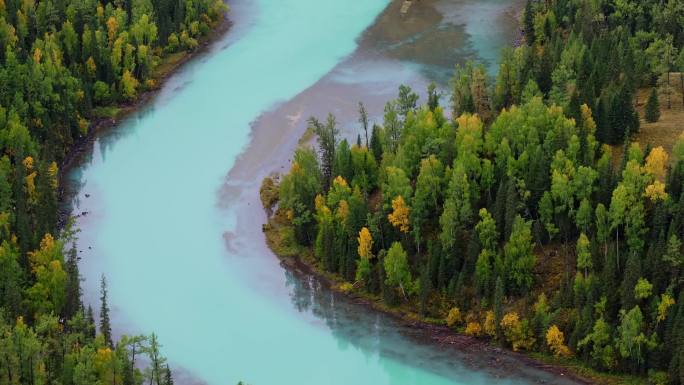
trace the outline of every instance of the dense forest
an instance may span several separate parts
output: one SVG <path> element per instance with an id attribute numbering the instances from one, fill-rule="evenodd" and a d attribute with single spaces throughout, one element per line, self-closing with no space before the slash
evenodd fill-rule
<path id="1" fill-rule="evenodd" d="M 139 92 L 154 87 L 154 69 L 169 53 L 193 50 L 201 37 L 222 20 L 226 7 L 221 0 L 123 0 L 108 1 L 81 0 L 0 0 L 0 369 L 0 384 L 83 384 L 172 384 L 171 373 L 160 352 L 156 335 L 125 337 L 113 342 L 107 303 L 107 287 L 103 276 L 100 318 L 97 332 L 92 310 L 82 304 L 76 242 L 77 232 L 68 225 L 60 231 L 57 226 L 59 165 L 75 144 L 86 135 L 98 108 L 133 101 Z"/>
<path id="2" fill-rule="evenodd" d="M 431 85 L 425 105 L 418 105 L 419 96 L 406 86 L 400 87 L 398 98 L 386 104 L 381 125 L 370 126 L 367 110 L 360 104 L 360 133 L 354 145 L 342 138 L 332 115 L 323 121 L 311 117 L 308 125 L 317 135 L 317 152 L 305 146 L 296 150 L 289 174 L 265 179 L 261 191 L 265 207 L 277 209 L 265 229 L 276 253 L 305 257 L 311 249 L 312 263 L 348 282 L 341 287 L 381 298 L 387 305 L 409 307 L 427 319 L 438 319 L 464 334 L 493 340 L 517 350 L 535 351 L 580 361 L 596 370 L 647 376 L 652 383 L 684 384 L 684 135 L 668 154 L 659 143 L 637 143 L 634 139 L 642 125 L 637 106 L 645 102 L 646 122 L 658 121 L 662 112 L 672 107 L 678 77 L 684 91 L 684 2 L 673 0 L 528 0 L 521 18 L 522 40 L 520 46 L 504 50 L 496 78 L 490 80 L 482 64 L 469 63 L 455 69 L 449 102 Z M 647 90 L 648 100 L 638 101 L 638 90 Z"/>

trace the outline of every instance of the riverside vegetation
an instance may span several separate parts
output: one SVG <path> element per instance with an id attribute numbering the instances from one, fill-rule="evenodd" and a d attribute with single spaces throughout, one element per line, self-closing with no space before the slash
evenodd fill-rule
<path id="1" fill-rule="evenodd" d="M 154 69 L 172 53 L 189 51 L 197 47 L 199 39 L 219 23 L 227 9 L 221 0 L 119 0 L 102 2 L 91 0 L 0 0 L 0 348 L 0 384 L 83 384 L 173 384 L 171 372 L 159 350 L 160 346 L 156 335 L 112 338 L 105 280 L 103 276 L 99 329 L 97 333 L 92 310 L 82 304 L 75 231 L 69 225 L 58 231 L 58 208 L 59 166 L 74 145 L 88 134 L 91 119 L 96 119 L 101 111 L 135 99 L 139 92 L 155 87 Z M 140 355 L 147 357 L 142 366 Z"/>
<path id="2" fill-rule="evenodd" d="M 289 173 L 265 179 L 260 193 L 266 209 L 276 209 L 264 229 L 273 251 L 284 257 L 297 257 L 343 282 L 339 288 L 382 300 L 387 306 L 408 309 L 428 320 L 438 320 L 467 335 L 495 341 L 517 350 L 539 352 L 567 363 L 580 363 L 597 371 L 635 375 L 637 382 L 684 384 L 684 252 L 684 135 L 669 154 L 657 143 L 640 144 L 631 140 L 641 129 L 636 97 L 638 89 L 651 89 L 647 120 L 657 120 L 677 92 L 669 79 L 675 71 L 684 71 L 684 5 L 681 1 L 581 0 L 528 1 L 522 16 L 523 44 L 503 51 L 497 78 L 491 85 L 483 65 L 457 66 L 451 85 L 450 118 L 440 104 L 441 95 L 431 85 L 425 105 L 409 87 L 401 86 L 398 98 L 386 104 L 382 124 L 370 126 L 366 109 L 360 104 L 360 133 L 354 145 L 341 138 L 333 115 L 322 121 L 311 117 L 309 127 L 318 137 L 318 153 L 304 145 L 296 150 Z"/>

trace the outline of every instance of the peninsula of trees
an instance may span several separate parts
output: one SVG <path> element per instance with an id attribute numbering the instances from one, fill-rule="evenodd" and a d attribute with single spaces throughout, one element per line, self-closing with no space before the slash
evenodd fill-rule
<path id="1" fill-rule="evenodd" d="M 397 99 L 386 104 L 382 125 L 369 126 L 366 110 L 361 106 L 361 132 L 354 146 L 340 137 L 334 117 L 308 122 L 318 138 L 318 152 L 303 146 L 295 152 L 291 170 L 279 179 L 266 179 L 261 192 L 266 208 L 277 208 L 266 229 L 273 250 L 282 255 L 298 256 L 348 282 L 341 287 L 381 298 L 387 305 L 408 307 L 428 319 L 439 319 L 465 334 L 494 340 L 518 350 L 541 351 L 560 357 L 573 357 L 598 370 L 647 376 L 655 383 L 684 384 L 684 163 L 684 135 L 667 153 L 659 143 L 635 143 L 641 120 L 636 109 L 638 90 L 650 90 L 646 119 L 657 122 L 661 109 L 670 107 L 677 89 L 671 85 L 684 71 L 684 3 L 676 0 L 554 0 L 527 2 L 522 19 L 523 44 L 503 51 L 499 72 L 491 86 L 483 66 L 470 63 L 457 69 L 451 84 L 450 115 L 440 106 L 440 95 L 430 86 L 426 103 L 418 106 L 418 95 L 402 85 Z"/>

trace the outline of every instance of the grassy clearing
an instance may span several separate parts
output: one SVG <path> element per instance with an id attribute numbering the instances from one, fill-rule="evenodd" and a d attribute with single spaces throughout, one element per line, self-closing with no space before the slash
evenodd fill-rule
<path id="1" fill-rule="evenodd" d="M 275 254 L 282 258 L 297 258 L 311 253 L 310 249 L 300 246 L 295 239 L 294 228 L 290 225 L 288 220 L 282 210 L 278 210 L 273 217 L 270 218 L 268 223 L 263 225 L 263 230 L 268 245 Z"/>
<path id="2" fill-rule="evenodd" d="M 640 123 L 640 131 L 634 136 L 633 141 L 640 143 L 644 147 L 649 144 L 653 147 L 662 146 L 667 152 L 671 154 L 673 147 L 677 140 L 684 130 L 684 108 L 681 82 L 684 76 L 684 73 L 671 73 L 670 78 L 670 83 L 671 89 L 670 100 L 671 108 L 667 109 L 667 96 L 661 92 L 659 96 L 659 100 L 661 116 L 658 122 L 652 123 L 647 122 L 644 118 L 645 114 L 645 106 L 652 88 L 644 88 L 637 90 L 637 110 L 641 118 Z M 619 165 L 622 158 L 623 149 L 623 145 L 617 145 L 613 147 L 613 156 L 614 164 Z"/>
<path id="3" fill-rule="evenodd" d="M 682 100 L 681 80 L 684 73 L 672 73 L 670 77 L 670 83 L 672 91 L 670 98 L 671 108 L 667 109 L 667 96 L 661 92 L 659 99 L 661 115 L 659 121 L 654 123 L 648 123 L 643 118 L 645 115 L 645 105 L 651 89 L 640 89 L 638 92 L 638 99 L 637 108 L 641 117 L 641 127 L 640 131 L 634 139 L 643 145 L 661 146 L 670 154 L 674 144 L 684 129 L 684 106 Z"/>
<path id="4" fill-rule="evenodd" d="M 152 77 L 156 80 L 162 79 L 166 77 L 177 68 L 179 64 L 183 61 L 190 52 L 181 50 L 181 51 L 173 53 L 165 54 L 161 61 L 155 68 Z"/>
<path id="5" fill-rule="evenodd" d="M 592 382 L 597 385 L 642 385 L 648 382 L 644 377 L 640 377 L 623 374 L 618 375 L 609 373 L 599 372 L 575 358 L 557 358 L 547 354 L 536 352 L 532 352 L 527 355 L 546 364 L 564 367 L 573 373 Z"/>
<path id="6" fill-rule="evenodd" d="M 117 117 L 121 111 L 120 107 L 113 105 L 109 105 L 111 106 L 106 106 L 96 107 L 92 109 L 92 116 L 96 118 L 112 118 L 112 119 Z"/>

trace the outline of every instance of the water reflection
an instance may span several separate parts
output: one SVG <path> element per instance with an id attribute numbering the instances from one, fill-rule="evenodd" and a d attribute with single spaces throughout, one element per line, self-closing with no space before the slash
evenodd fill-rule
<path id="1" fill-rule="evenodd" d="M 352 300 L 331 290 L 322 282 L 309 274 L 297 270 L 285 269 L 284 273 L 292 304 L 299 312 L 312 315 L 322 322 L 336 340 L 340 350 L 354 349 L 363 351 L 370 360 L 382 357 L 382 365 L 391 365 L 395 362 L 411 365 L 463 384 L 490 384 L 494 380 L 498 384 L 510 384 L 551 383 L 559 385 L 577 384 L 573 380 L 555 377 L 549 373 L 531 367 L 529 362 L 523 363 L 522 357 L 491 347 L 486 347 L 478 342 L 467 343 L 458 345 L 436 344 L 429 332 L 419 327 L 409 327 L 393 317 L 370 309 L 367 305 L 356 303 Z M 386 373 L 390 376 L 397 372 L 387 367 Z"/>

